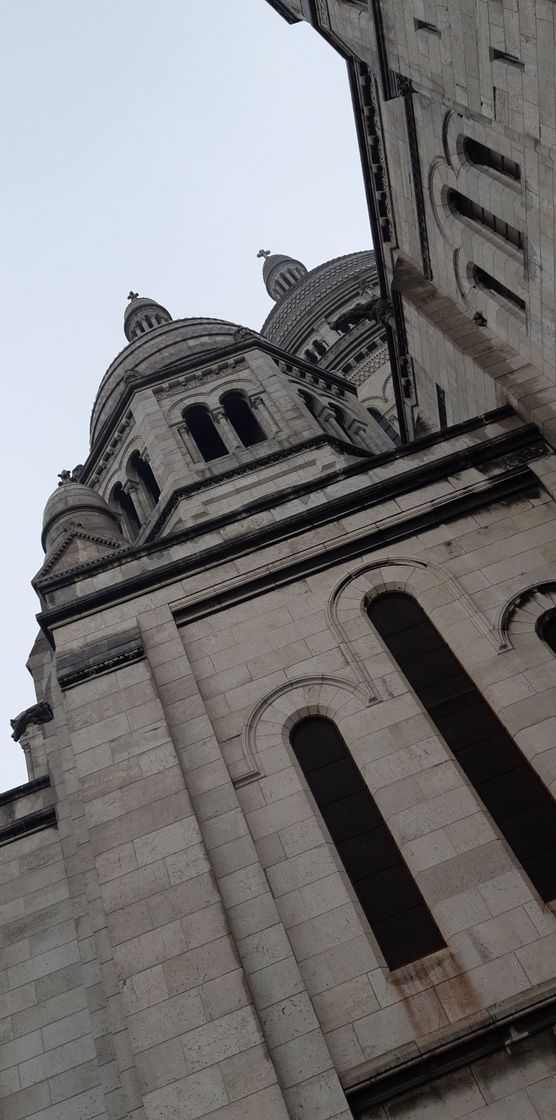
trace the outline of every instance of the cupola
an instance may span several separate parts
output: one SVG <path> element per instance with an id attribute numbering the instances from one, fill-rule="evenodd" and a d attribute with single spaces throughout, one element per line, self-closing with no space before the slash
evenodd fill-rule
<path id="1" fill-rule="evenodd" d="M 61 536 L 69 530 L 77 527 L 94 536 L 105 538 L 113 542 L 123 543 L 119 521 L 103 497 L 90 487 L 79 482 L 75 477 L 78 471 L 73 472 L 65 471 L 61 472 L 61 482 L 48 500 L 44 511 L 43 522 L 42 542 L 44 550 L 48 554 Z"/>
<path id="2" fill-rule="evenodd" d="M 130 343 L 148 332 L 172 321 L 172 317 L 164 307 L 154 300 L 144 297 L 139 297 L 138 293 L 130 291 L 128 298 L 129 302 L 124 312 L 124 331 L 127 339 Z"/>
<path id="3" fill-rule="evenodd" d="M 264 259 L 263 270 L 263 278 L 268 293 L 273 300 L 277 301 L 283 296 L 295 285 L 309 273 L 306 267 L 298 260 L 282 254 L 273 254 L 268 250 L 260 250 L 257 256 Z"/>

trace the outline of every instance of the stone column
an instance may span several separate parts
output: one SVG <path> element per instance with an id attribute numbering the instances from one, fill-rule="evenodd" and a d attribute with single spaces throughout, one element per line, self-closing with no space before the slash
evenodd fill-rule
<path id="1" fill-rule="evenodd" d="M 338 423 L 329 404 L 325 404 L 318 414 L 317 418 L 327 433 L 340 439 L 345 442 L 348 438 L 346 434 Z"/>
<path id="2" fill-rule="evenodd" d="M 228 419 L 222 406 L 211 410 L 210 415 L 221 438 L 228 451 L 231 452 L 244 447 L 233 426 Z"/>
<path id="3" fill-rule="evenodd" d="M 186 422 L 184 421 L 178 425 L 177 430 L 182 441 L 192 462 L 196 464 L 202 463 L 204 462 L 203 458 Z"/>
<path id="4" fill-rule="evenodd" d="M 278 433 L 279 427 L 275 419 L 270 411 L 262 394 L 255 394 L 249 397 L 249 404 L 256 416 L 258 422 L 260 426 L 267 438 L 271 438 Z"/>
<path id="5" fill-rule="evenodd" d="M 135 507 L 137 514 L 142 525 L 149 517 L 153 507 L 149 502 L 142 486 L 137 482 L 131 480 L 127 480 L 124 485 L 124 490 L 131 498 Z"/>

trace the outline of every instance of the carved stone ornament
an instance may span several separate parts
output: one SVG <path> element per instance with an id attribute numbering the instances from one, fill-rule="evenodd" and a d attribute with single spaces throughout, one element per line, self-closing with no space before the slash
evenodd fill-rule
<path id="1" fill-rule="evenodd" d="M 17 743 L 29 725 L 36 724 L 41 724 L 49 722 L 53 719 L 53 713 L 51 705 L 46 701 L 42 701 L 29 707 L 10 720 L 10 724 L 12 728 L 12 737 Z"/>
<path id="2" fill-rule="evenodd" d="M 328 7 L 327 0 L 315 0 L 318 19 L 322 26 L 326 28 L 330 28 L 330 17 Z"/>

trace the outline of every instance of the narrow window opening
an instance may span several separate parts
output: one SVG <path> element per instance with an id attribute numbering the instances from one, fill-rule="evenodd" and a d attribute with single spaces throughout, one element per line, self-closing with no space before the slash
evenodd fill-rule
<path id="1" fill-rule="evenodd" d="M 414 21 L 415 31 L 426 31 L 434 34 L 440 36 L 441 33 L 438 27 L 432 23 L 425 20 L 415 18 Z"/>
<path id="2" fill-rule="evenodd" d="M 364 780 L 336 726 L 330 720 L 320 717 L 310 717 L 299 722 L 292 730 L 289 741 L 364 912 L 390 969 L 395 969 L 443 948 L 445 943 L 407 866 Z"/>
<path id="3" fill-rule="evenodd" d="M 323 356 L 326 352 L 327 347 L 325 343 L 321 339 L 316 339 L 313 343 L 314 350 L 318 356 Z"/>
<path id="4" fill-rule="evenodd" d="M 491 47 L 490 50 L 491 60 L 498 60 L 510 65 L 515 66 L 520 69 L 524 69 L 524 64 L 520 58 L 508 52 Z"/>
<path id="5" fill-rule="evenodd" d="M 156 505 L 160 496 L 160 488 L 150 465 L 137 451 L 132 454 L 129 465 L 136 478 L 142 485 L 151 506 Z"/>
<path id="6" fill-rule="evenodd" d="M 437 410 L 438 409 L 439 426 L 441 430 L 446 428 L 448 426 L 447 419 L 446 403 L 445 392 L 443 388 L 436 383 Z"/>
<path id="7" fill-rule="evenodd" d="M 117 483 L 112 490 L 111 500 L 110 504 L 120 512 L 129 538 L 133 541 L 138 534 L 141 527 L 141 523 L 131 496 L 125 491 L 121 483 Z"/>
<path id="8" fill-rule="evenodd" d="M 230 391 L 222 397 L 221 403 L 226 415 L 244 446 L 248 447 L 264 441 L 266 437 L 249 405 L 241 393 L 234 391 Z"/>
<path id="9" fill-rule="evenodd" d="M 368 609 L 369 618 L 453 754 L 518 860 L 545 902 L 556 898 L 556 804 L 545 786 L 417 602 L 405 593 L 391 592 L 373 601 Z"/>
<path id="10" fill-rule="evenodd" d="M 317 364 L 317 358 L 311 349 L 306 349 L 304 353 L 305 360 L 313 364 Z"/>
<path id="11" fill-rule="evenodd" d="M 518 307 L 520 311 L 526 312 L 526 304 L 524 300 L 494 277 L 478 266 L 474 264 L 473 269 L 473 279 L 476 286 L 485 290 L 490 293 L 494 293 Z"/>
<path id="12" fill-rule="evenodd" d="M 498 218 L 484 207 L 474 202 L 454 189 L 449 189 L 448 194 L 448 203 L 452 211 L 458 215 L 482 225 L 498 235 L 506 241 L 522 251 L 523 248 L 523 236 L 520 230 L 506 222 Z"/>
<path id="13" fill-rule="evenodd" d="M 515 161 L 469 137 L 465 137 L 463 144 L 463 153 L 470 163 L 480 166 L 491 168 L 516 181 L 521 180 L 521 169 L 519 164 Z"/>
<path id="14" fill-rule="evenodd" d="M 227 449 L 217 430 L 206 406 L 200 405 L 193 405 L 185 410 L 183 415 L 192 436 L 204 460 L 208 462 L 228 454 Z"/>

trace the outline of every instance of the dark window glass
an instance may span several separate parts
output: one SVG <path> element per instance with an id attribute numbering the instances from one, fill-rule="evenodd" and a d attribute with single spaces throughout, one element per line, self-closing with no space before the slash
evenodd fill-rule
<path id="1" fill-rule="evenodd" d="M 520 230 L 499 218 L 482 206 L 474 202 L 456 190 L 450 189 L 448 193 L 448 201 L 451 208 L 456 214 L 467 218 L 482 225 L 496 233 L 505 240 L 519 249 L 523 249 L 523 236 Z"/>
<path id="2" fill-rule="evenodd" d="M 537 626 L 537 631 L 542 639 L 550 648 L 556 654 L 556 609 L 545 612 L 538 621 Z"/>
<path id="3" fill-rule="evenodd" d="M 401 442 L 397 431 L 384 415 L 377 409 L 373 407 L 369 407 L 367 411 L 379 425 L 387 434 L 393 442 L 395 446 L 399 446 Z"/>
<path id="4" fill-rule="evenodd" d="M 228 454 L 228 451 L 216 428 L 207 408 L 202 405 L 193 405 L 184 412 L 184 418 L 191 434 L 197 445 L 202 456 L 205 461 L 210 461 Z"/>
<path id="5" fill-rule="evenodd" d="M 556 897 L 556 804 L 540 779 L 416 601 L 404 593 L 388 593 L 373 601 L 368 610 L 369 617 L 425 708 L 542 898 L 548 902 Z"/>
<path id="6" fill-rule="evenodd" d="M 464 155 L 472 164 L 491 168 L 517 181 L 521 180 L 521 168 L 517 162 L 486 146 L 471 138 L 466 137 L 463 143 Z"/>
<path id="7" fill-rule="evenodd" d="M 291 745 L 363 909 L 390 968 L 394 969 L 443 948 L 445 943 L 354 761 L 336 727 L 331 721 L 320 717 L 310 717 L 297 724 L 291 732 Z"/>
<path id="8" fill-rule="evenodd" d="M 221 401 L 225 414 L 235 430 L 239 438 L 245 447 L 254 445 L 265 440 L 265 435 L 256 418 L 250 406 L 241 393 L 232 391 L 225 394 Z"/>
<path id="9" fill-rule="evenodd" d="M 473 278 L 475 285 L 489 292 L 492 292 L 506 300 L 510 301 L 522 311 L 526 311 L 526 305 L 525 301 L 495 278 L 478 266 L 474 264 L 473 269 Z"/>

